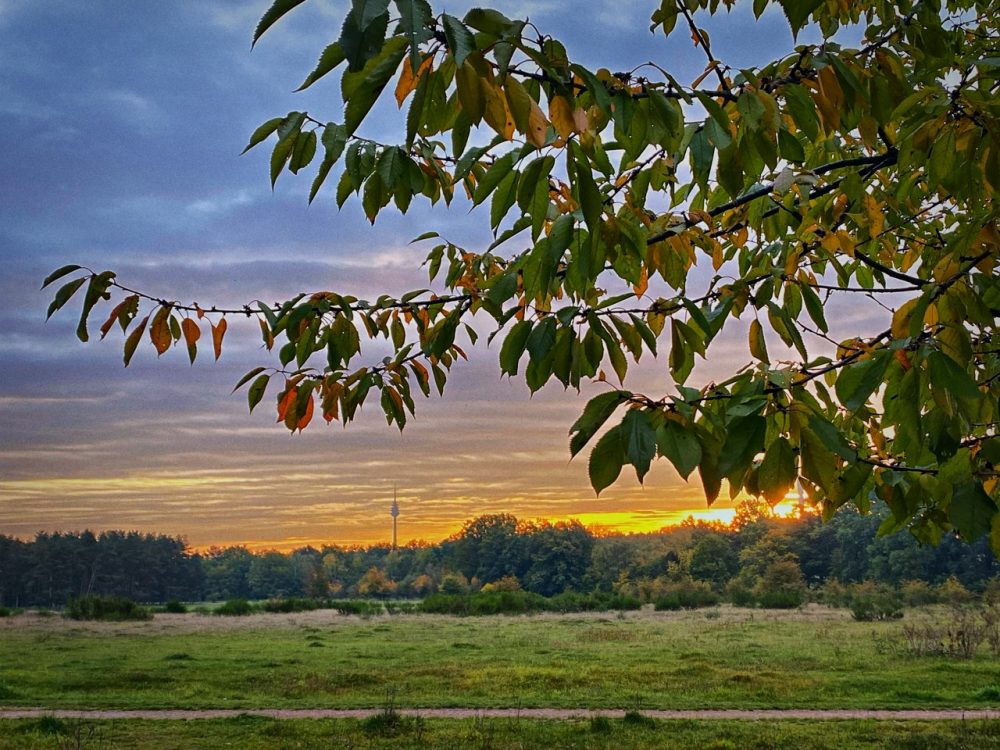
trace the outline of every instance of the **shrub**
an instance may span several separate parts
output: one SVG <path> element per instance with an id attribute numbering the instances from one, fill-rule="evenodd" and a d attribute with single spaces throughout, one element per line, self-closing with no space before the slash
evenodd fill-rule
<path id="1" fill-rule="evenodd" d="M 438 590 L 442 594 L 461 594 L 467 592 L 469 588 L 469 582 L 463 575 L 454 573 L 447 573 L 442 578 Z"/>
<path id="2" fill-rule="evenodd" d="M 755 605 L 755 598 L 752 590 L 738 581 L 734 580 L 727 587 L 727 594 L 730 601 L 734 606 L 741 607 L 751 607 Z"/>
<path id="3" fill-rule="evenodd" d="M 5 606 L 0 606 L 0 617 L 8 617 L 13 615 L 13 610 Z"/>
<path id="4" fill-rule="evenodd" d="M 783 609 L 789 609 L 801 606 L 805 600 L 806 591 L 800 567 L 797 563 L 791 560 L 778 560 L 768 565 L 753 591 L 754 597 L 759 606 L 764 608 Z"/>
<path id="5" fill-rule="evenodd" d="M 851 594 L 849 588 L 836 579 L 832 578 L 826 581 L 819 590 L 819 601 L 828 607 L 835 608 L 846 608 L 850 606 Z"/>
<path id="6" fill-rule="evenodd" d="M 938 586 L 936 591 L 939 601 L 943 603 L 955 605 L 967 604 L 975 598 L 973 594 L 955 577 L 951 576 Z"/>
<path id="7" fill-rule="evenodd" d="M 102 620 L 106 621 L 147 620 L 152 619 L 152 614 L 146 609 L 127 597 L 115 596 L 86 595 L 79 597 L 72 597 L 68 600 L 64 613 L 66 617 L 77 620 Z"/>
<path id="8" fill-rule="evenodd" d="M 761 608 L 768 609 L 794 609 L 803 605 L 805 597 L 804 591 L 791 589 L 785 590 L 765 591 L 757 596 L 757 603 Z"/>
<path id="9" fill-rule="evenodd" d="M 920 580 L 907 580 L 902 583 L 900 589 L 900 594 L 902 599 L 906 606 L 911 607 L 923 606 L 936 603 L 939 599 L 939 595 L 926 581 Z"/>
<path id="10" fill-rule="evenodd" d="M 215 609 L 214 613 L 218 615 L 229 616 L 243 616 L 248 615 L 255 611 L 255 607 L 245 598 L 234 598 L 228 600 L 222 605 Z"/>
<path id="11" fill-rule="evenodd" d="M 853 619 L 860 621 L 881 621 L 901 618 L 903 614 L 901 601 L 895 591 L 886 585 L 869 582 L 854 585 L 851 589 L 851 600 L 849 606 Z"/>
<path id="12" fill-rule="evenodd" d="M 271 613 L 287 613 L 317 610 L 320 605 L 316 600 L 303 598 L 290 597 L 281 599 L 271 599 L 263 602 L 261 606 L 264 611 Z"/>
<path id="13" fill-rule="evenodd" d="M 177 600 L 170 600 L 164 604 L 164 611 L 168 613 L 177 614 L 182 614 L 187 613 L 188 609 L 183 603 Z"/>
<path id="14" fill-rule="evenodd" d="M 418 605 L 416 602 L 408 601 L 386 601 L 384 605 L 386 612 L 391 615 L 402 614 L 410 614 L 418 611 Z"/>

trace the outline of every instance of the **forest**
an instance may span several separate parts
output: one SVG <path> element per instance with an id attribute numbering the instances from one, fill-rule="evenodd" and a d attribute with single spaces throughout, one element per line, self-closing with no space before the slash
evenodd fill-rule
<path id="1" fill-rule="evenodd" d="M 792 603 L 804 601 L 813 592 L 867 581 L 892 587 L 918 599 L 931 597 L 932 587 L 981 592 L 1000 571 L 1000 564 L 984 538 L 970 544 L 948 534 L 935 546 L 921 545 L 910 535 L 877 533 L 887 520 L 879 511 L 864 515 L 846 507 L 824 523 L 815 515 L 792 518 L 769 517 L 765 507 L 745 502 L 730 525 L 690 520 L 654 533 L 597 535 L 577 522 L 524 522 L 508 514 L 486 515 L 466 522 L 460 531 L 439 543 L 412 542 L 395 550 L 387 544 L 358 547 L 305 547 L 286 553 L 275 551 L 252 552 L 242 545 L 193 551 L 182 538 L 122 531 L 37 534 L 31 542 L 0 535 L 0 607 L 60 607 L 70 598 L 91 594 L 124 596 L 142 603 L 300 597 L 422 598 L 435 593 L 458 594 L 492 589 L 523 590 L 548 597 L 569 592 L 610 592 L 651 602 L 678 588 L 748 604 L 778 590 Z"/>

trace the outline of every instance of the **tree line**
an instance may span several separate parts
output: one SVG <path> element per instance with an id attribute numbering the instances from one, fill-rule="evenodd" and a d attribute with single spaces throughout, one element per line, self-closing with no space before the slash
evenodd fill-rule
<path id="1" fill-rule="evenodd" d="M 884 512 L 861 514 L 846 507 L 825 523 L 812 514 L 799 518 L 774 518 L 765 506 L 745 503 L 731 524 L 689 521 L 654 533 L 598 536 L 577 522 L 524 522 L 508 514 L 487 515 L 468 521 L 458 533 L 436 544 L 413 542 L 393 550 L 387 543 L 361 547 L 305 547 L 286 553 L 271 551 L 255 553 L 240 545 L 194 552 L 181 537 L 121 531 L 37 534 L 31 542 L 0 535 L 0 606 L 63 606 L 69 598 L 88 594 L 119 595 L 141 602 L 226 600 L 231 598 L 332 597 L 404 598 L 495 589 L 521 589 L 548 597 L 567 592 L 613 592 L 652 601 L 672 587 L 694 584 L 737 601 L 764 586 L 796 590 L 817 589 L 833 581 L 845 584 L 867 581 L 899 587 L 913 581 L 931 585 L 956 582 L 969 591 L 981 591 L 1000 571 L 1000 565 L 985 539 L 968 544 L 949 534 L 935 546 L 920 545 L 912 536 L 878 534 L 887 522 Z"/>

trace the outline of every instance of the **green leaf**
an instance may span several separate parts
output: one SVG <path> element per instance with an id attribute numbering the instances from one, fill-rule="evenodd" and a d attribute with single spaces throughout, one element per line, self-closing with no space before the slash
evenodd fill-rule
<path id="1" fill-rule="evenodd" d="M 347 59 L 340 42 L 334 42 L 326 47 L 321 55 L 316 67 L 306 78 L 296 91 L 299 92 L 306 89 L 318 80 L 334 69 Z"/>
<path id="2" fill-rule="evenodd" d="M 628 462 L 632 464 L 635 469 L 640 484 L 648 472 L 656 451 L 656 432 L 651 422 L 649 413 L 641 409 L 630 409 L 626 414 L 620 426 L 625 443 L 625 451 Z"/>
<path id="3" fill-rule="evenodd" d="M 381 52 L 367 63 L 363 71 L 358 74 L 362 77 L 356 87 L 351 92 L 346 105 L 344 127 L 347 136 L 353 135 L 379 97 L 382 91 L 399 66 L 406 49 L 406 40 L 401 37 L 396 37 L 387 41 Z"/>
<path id="4" fill-rule="evenodd" d="M 767 501 L 772 505 L 783 500 L 786 494 L 793 486 L 797 477 L 796 460 L 794 451 L 788 440 L 783 437 L 779 437 L 768 446 L 760 466 L 758 477 L 758 484 Z"/>
<path id="5" fill-rule="evenodd" d="M 63 266 L 49 274 L 44 280 L 41 289 L 45 288 L 55 281 L 77 270 L 81 270 L 81 266 L 73 264 Z"/>
<path id="6" fill-rule="evenodd" d="M 532 323 L 528 320 L 522 320 L 515 324 L 504 340 L 499 357 L 502 372 L 512 376 L 517 374 L 519 361 L 525 350 L 528 338 L 532 328 Z"/>
<path id="7" fill-rule="evenodd" d="M 260 402 L 264 395 L 270 378 L 269 374 L 261 374 L 253 383 L 249 389 L 247 395 L 249 407 L 249 411 L 252 412 L 256 405 Z"/>
<path id="8" fill-rule="evenodd" d="M 869 398 L 879 387 L 883 382 L 883 377 L 892 357 L 890 351 L 884 350 L 876 353 L 868 359 L 851 364 L 843 368 L 837 379 L 835 387 L 838 398 L 847 410 L 855 411 L 865 404 Z"/>
<path id="9" fill-rule="evenodd" d="M 130 362 L 147 326 L 150 316 L 146 316 L 133 330 L 126 339 L 123 350 L 123 358 L 124 366 L 127 368 Z"/>
<path id="10" fill-rule="evenodd" d="M 949 509 L 949 519 L 964 540 L 970 543 L 976 540 L 984 534 L 989 532 L 998 510 L 996 504 L 983 489 L 980 483 L 972 481 L 962 484 L 955 488 Z"/>
<path id="11" fill-rule="evenodd" d="M 693 430 L 687 429 L 675 421 L 669 420 L 659 427 L 656 432 L 657 445 L 660 455 L 668 458 L 682 477 L 686 480 L 694 469 L 698 466 L 702 458 L 702 446 Z"/>
<path id="12" fill-rule="evenodd" d="M 620 474 L 625 461 L 625 455 L 621 432 L 621 426 L 619 425 L 608 430 L 602 437 L 595 446 L 589 457 L 588 471 L 591 483 L 597 494 L 615 482 Z"/>
<path id="13" fill-rule="evenodd" d="M 241 378 L 233 388 L 232 393 L 233 393 L 256 376 L 263 372 L 267 368 L 260 366 L 252 369 Z"/>
<path id="14" fill-rule="evenodd" d="M 260 19 L 253 36 L 252 47 L 266 31 L 283 16 L 291 10 L 301 4 L 305 0 L 276 0 Z"/>
<path id="15" fill-rule="evenodd" d="M 399 16 L 400 29 L 408 41 L 411 70 L 416 71 L 420 64 L 419 45 L 434 37 L 429 27 L 433 16 L 433 11 L 427 0 L 394 0 Z"/>
<path id="16" fill-rule="evenodd" d="M 339 41 L 349 67 L 349 71 L 355 72 L 363 70 L 370 60 L 378 56 L 386 43 L 386 35 L 389 17 L 387 10 L 389 0 L 353 0 L 352 7 L 345 20 Z M 404 37 L 394 37 L 392 41 L 398 40 L 405 48 L 407 41 Z"/>
<path id="17" fill-rule="evenodd" d="M 727 477 L 740 478 L 748 467 L 757 453 L 763 450 L 766 431 L 766 418 L 756 415 L 750 415 L 732 420 L 729 425 L 725 441 L 720 454 L 718 469 L 720 474 Z"/>
<path id="18" fill-rule="evenodd" d="M 824 0 L 778 0 L 793 32 L 793 36 L 797 36 L 798 31 L 803 27 L 810 14 L 822 4 Z"/>
<path id="19" fill-rule="evenodd" d="M 616 390 L 601 394 L 591 399 L 587 404 L 583 412 L 570 429 L 571 436 L 570 445 L 571 456 L 576 456 L 621 404 L 626 403 L 631 394 L 625 391 Z"/>
<path id="20" fill-rule="evenodd" d="M 982 395 L 971 376 L 949 356 L 939 351 L 934 351 L 928 357 L 928 369 L 932 388 L 943 390 L 955 397 L 961 399 L 978 400 Z"/>
<path id="21" fill-rule="evenodd" d="M 82 277 L 67 283 L 58 290 L 53 300 L 49 305 L 46 317 L 47 320 L 58 310 L 65 305 L 77 290 L 86 282 L 88 277 Z M 55 279 L 60 278 L 55 275 Z M 49 283 L 47 279 L 46 283 Z"/>
<path id="22" fill-rule="evenodd" d="M 800 429 L 800 447 L 801 469 L 802 475 L 811 481 L 827 494 L 832 494 L 834 490 L 836 467 L 836 456 L 827 449 L 820 438 L 811 430 L 807 426 Z"/>
<path id="23" fill-rule="evenodd" d="M 455 64 L 460 67 L 468 55 L 476 49 L 475 38 L 466 26 L 457 18 L 446 13 L 442 17 L 447 45 L 455 60 Z"/>

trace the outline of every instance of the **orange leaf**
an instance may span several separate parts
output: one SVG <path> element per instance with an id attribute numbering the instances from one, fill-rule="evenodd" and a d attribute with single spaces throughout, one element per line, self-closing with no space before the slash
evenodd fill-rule
<path id="1" fill-rule="evenodd" d="M 188 317 L 183 319 L 181 325 L 190 360 L 193 364 L 197 353 L 196 342 L 200 339 L 201 333 L 200 327 L 192 318 Z"/>
<path id="2" fill-rule="evenodd" d="M 314 410 L 314 397 L 310 394 L 305 407 L 305 412 L 299 419 L 296 426 L 301 431 L 307 427 L 313 416 Z"/>
<path id="3" fill-rule="evenodd" d="M 227 322 L 225 318 L 222 318 L 217 325 L 211 325 L 215 359 L 218 360 L 221 355 L 221 350 L 223 339 L 227 329 Z"/>
<path id="4" fill-rule="evenodd" d="M 204 310 L 196 303 L 195 304 L 195 308 L 197 316 L 199 320 L 204 318 L 205 314 Z"/>
<path id="5" fill-rule="evenodd" d="M 412 69 L 409 58 L 405 59 L 403 64 L 402 71 L 395 90 L 395 96 L 398 106 L 401 108 L 405 99 L 417 86 L 423 73 L 430 68 L 433 60 L 433 56 L 428 56 L 423 59 L 415 74 Z"/>
<path id="6" fill-rule="evenodd" d="M 157 312 L 150 327 L 150 338 L 156 349 L 158 355 L 162 355 L 170 346 L 173 340 L 171 334 L 169 326 L 169 316 L 171 308 L 169 305 L 164 305 Z"/>
<path id="7" fill-rule="evenodd" d="M 637 297 L 637 298 L 641 298 L 648 288 L 648 270 L 646 266 L 642 266 L 639 282 L 633 286 L 633 290 Z"/>
<path id="8" fill-rule="evenodd" d="M 285 421 L 289 407 L 294 404 L 297 397 L 297 391 L 295 387 L 289 385 L 286 391 L 279 395 L 277 407 L 277 421 L 281 422 Z"/>

